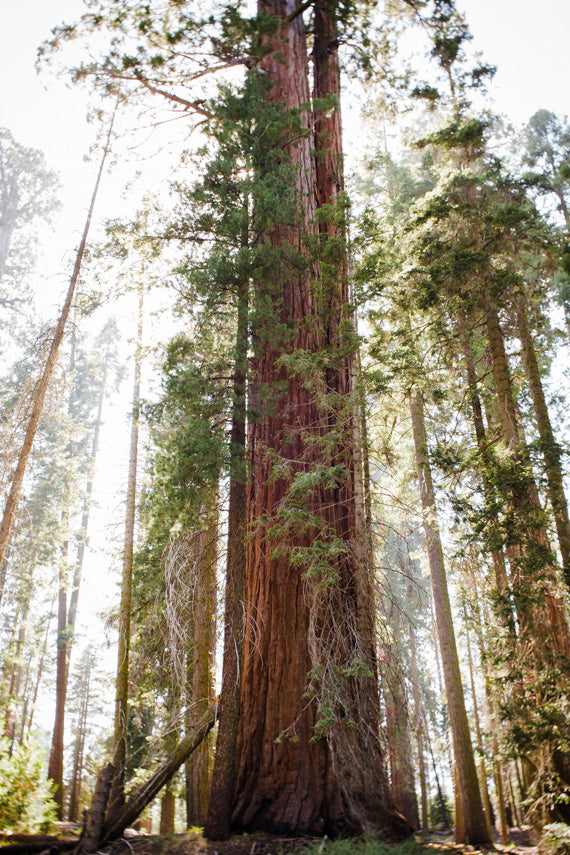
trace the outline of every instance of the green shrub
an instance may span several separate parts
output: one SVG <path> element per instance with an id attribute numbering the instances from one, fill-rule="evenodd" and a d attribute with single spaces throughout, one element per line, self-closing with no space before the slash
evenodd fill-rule
<path id="1" fill-rule="evenodd" d="M 0 830 L 16 832 L 35 832 L 48 830 L 50 823 L 56 819 L 55 804 L 51 798 L 51 785 L 45 778 L 45 758 L 42 749 L 30 739 L 26 744 L 16 746 L 10 756 L 10 741 L 3 738 L 0 742 Z"/>

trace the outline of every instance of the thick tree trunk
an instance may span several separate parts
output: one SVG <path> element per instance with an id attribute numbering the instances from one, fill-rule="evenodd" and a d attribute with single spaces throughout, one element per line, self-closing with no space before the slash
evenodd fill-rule
<path id="1" fill-rule="evenodd" d="M 108 802 L 114 771 L 112 764 L 108 764 L 99 771 L 96 781 L 95 788 L 90 810 L 86 814 L 83 833 L 75 850 L 76 855 L 83 855 L 83 853 L 92 853 L 96 852 L 102 839 L 105 814 Z"/>
<path id="2" fill-rule="evenodd" d="M 566 585 L 570 591 L 570 522 L 566 497 L 564 491 L 561 457 L 562 451 L 554 435 L 543 390 L 539 367 L 528 321 L 528 301 L 525 295 L 520 295 L 517 307 L 517 320 L 518 332 L 522 346 L 526 373 L 530 388 L 534 411 L 540 439 L 540 446 L 543 455 L 548 487 L 548 493 L 554 516 L 562 561 L 562 570 Z"/>
<path id="3" fill-rule="evenodd" d="M 283 141 L 283 155 L 291 161 L 300 220 L 297 227 L 278 225 L 266 236 L 276 253 L 272 281 L 257 282 L 258 306 L 274 307 L 278 331 L 268 317 L 256 331 L 250 401 L 255 418 L 250 427 L 252 477 L 248 498 L 249 537 L 246 548 L 245 604 L 246 614 L 234 826 L 317 834 L 343 829 L 382 829 L 386 836 L 408 831 L 391 804 L 379 738 L 377 689 L 372 638 L 362 632 L 370 622 L 370 600 L 364 604 L 363 569 L 356 565 L 353 440 L 350 362 L 342 351 L 327 304 L 339 298 L 317 279 L 313 266 L 306 261 L 305 238 L 314 234 L 316 182 L 311 137 L 297 134 L 293 141 Z M 280 19 L 279 31 L 263 38 L 267 51 L 260 63 L 271 85 L 270 102 L 299 110 L 302 120 L 309 94 L 304 23 L 294 0 L 260 0 L 259 12 Z M 311 379 L 296 368 L 296 356 L 306 353 Z M 296 499 L 296 488 L 305 491 L 302 500 Z M 329 330 L 334 338 L 326 351 Z"/>
<path id="4" fill-rule="evenodd" d="M 410 405 L 417 472 L 419 481 L 423 516 L 423 523 L 428 556 L 439 643 L 448 704 L 459 793 L 464 817 L 466 840 L 472 844 L 490 842 L 482 806 L 462 687 L 442 549 L 437 520 L 435 498 L 430 467 L 421 395 L 416 392 L 410 400 Z"/>
<path id="5" fill-rule="evenodd" d="M 175 817 L 176 799 L 173 790 L 167 785 L 162 796 L 161 803 L 161 810 L 159 828 L 159 835 L 166 835 L 174 833 L 175 827 Z"/>

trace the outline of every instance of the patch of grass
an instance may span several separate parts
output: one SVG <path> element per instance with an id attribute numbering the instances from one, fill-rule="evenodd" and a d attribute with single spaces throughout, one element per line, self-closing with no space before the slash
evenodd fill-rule
<path id="1" fill-rule="evenodd" d="M 308 855 L 427 855 L 430 849 L 413 838 L 399 843 L 389 843 L 370 838 L 359 838 L 341 839 L 333 841 L 324 840 L 308 845 L 305 851 Z M 430 854 L 433 855 L 433 849 Z"/>

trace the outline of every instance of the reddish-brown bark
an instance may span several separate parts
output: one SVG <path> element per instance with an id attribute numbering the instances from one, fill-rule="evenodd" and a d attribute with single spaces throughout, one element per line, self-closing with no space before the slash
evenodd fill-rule
<path id="1" fill-rule="evenodd" d="M 339 347 L 340 306 L 346 301 L 342 275 L 334 285 L 327 274 L 319 282 L 314 265 L 284 262 L 274 274 L 274 282 L 257 282 L 258 300 L 277 306 L 276 318 L 284 332 L 277 336 L 271 320 L 256 330 L 250 399 L 254 418 L 250 425 L 249 442 L 252 476 L 248 496 L 249 535 L 246 547 L 245 598 L 246 616 L 234 823 L 236 827 L 319 834 L 346 829 L 380 829 L 388 836 L 409 831 L 391 804 L 379 741 L 377 692 L 370 620 L 369 587 L 364 568 L 359 566 L 355 541 L 355 490 L 350 359 Z M 303 111 L 309 97 L 305 29 L 294 0 L 260 0 L 259 12 L 276 16 L 283 23 L 277 33 L 266 38 L 262 68 L 271 83 L 271 101 Z M 300 213 L 297 227 L 277 225 L 266 236 L 274 248 L 290 248 L 306 259 L 305 236 L 316 235 L 314 223 L 317 181 L 312 137 L 300 134 L 293 142 L 283 141 L 284 155 L 290 159 Z M 295 475 L 307 475 L 336 466 L 339 472 L 331 484 L 315 483 L 297 507 L 288 492 Z M 339 546 L 320 579 L 308 576 L 311 567 L 295 561 L 295 555 L 309 555 L 311 548 L 327 550 L 327 545 Z M 308 355 L 310 376 L 284 367 L 282 355 L 302 352 Z M 333 719 L 315 740 L 316 724 L 325 712 Z M 302 522 L 288 522 L 288 511 L 297 509 Z M 310 686 L 310 669 L 318 671 Z"/>

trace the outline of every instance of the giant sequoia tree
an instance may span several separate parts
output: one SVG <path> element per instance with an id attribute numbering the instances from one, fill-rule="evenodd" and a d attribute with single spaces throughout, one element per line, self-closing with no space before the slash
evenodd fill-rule
<path id="1" fill-rule="evenodd" d="M 340 137 L 333 125 L 325 126 L 317 144 L 332 154 L 328 173 L 319 186 L 309 108 L 310 97 L 305 24 L 293 0 L 261 0 L 259 10 L 263 24 L 261 68 L 270 82 L 269 101 L 282 107 L 284 119 L 278 144 L 279 158 L 288 164 L 289 215 L 266 230 L 267 269 L 255 284 L 256 318 L 250 399 L 251 415 L 249 441 L 252 475 L 248 497 L 249 537 L 247 541 L 245 588 L 246 620 L 234 824 L 243 828 L 259 827 L 316 833 L 342 829 L 380 828 L 388 836 L 406 828 L 391 807 L 378 731 L 378 710 L 368 569 L 359 558 L 356 536 L 355 462 L 351 378 L 354 338 L 352 323 L 346 312 L 347 294 L 342 227 L 319 229 L 316 221 L 320 212 L 329 223 L 340 214 L 334 203 L 334 171 L 340 176 Z M 322 61 L 329 63 L 329 86 L 337 87 L 335 20 L 339 4 L 330 2 L 316 9 L 330 50 L 315 51 L 318 86 L 324 81 Z M 328 208 L 317 211 L 318 193 Z M 317 90 L 321 99 L 339 93 Z M 327 107 L 333 113 L 339 109 L 332 99 Z"/>

